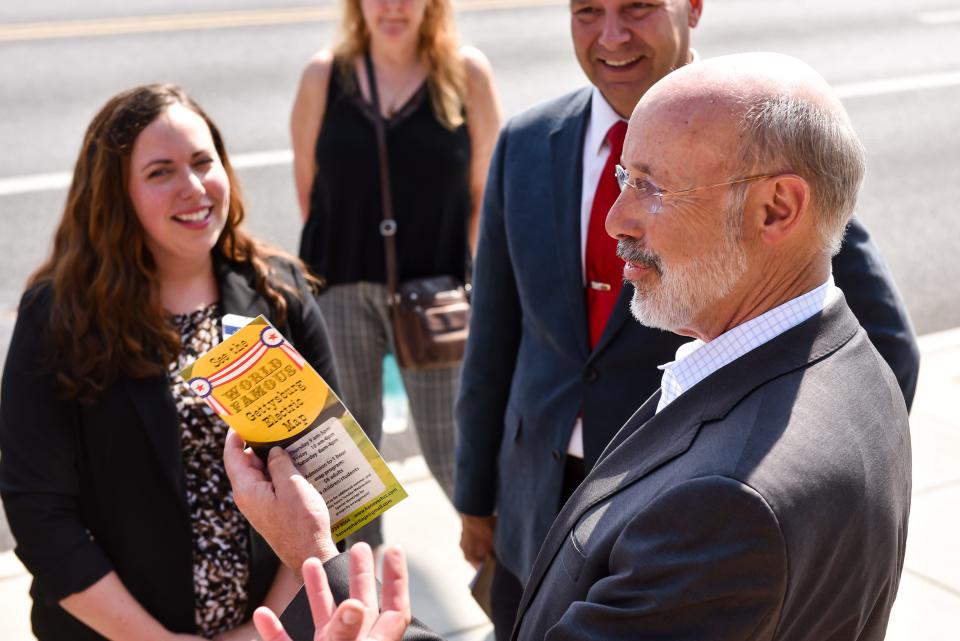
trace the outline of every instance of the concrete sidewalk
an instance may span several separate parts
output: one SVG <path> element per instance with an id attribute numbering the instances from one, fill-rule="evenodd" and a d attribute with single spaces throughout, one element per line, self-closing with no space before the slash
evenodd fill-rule
<path id="1" fill-rule="evenodd" d="M 956 639 L 960 623 L 960 547 L 955 543 L 960 522 L 960 329 L 922 337 L 920 341 L 923 357 L 919 386 L 911 417 L 913 449 L 914 490 L 906 562 L 887 637 L 888 641 L 947 641 Z M 403 545 L 409 558 L 414 614 L 452 641 L 485 641 L 492 638 L 489 622 L 470 597 L 467 586 L 473 570 L 463 561 L 458 548 L 459 524 L 456 514 L 428 473 L 421 457 L 416 455 L 392 461 L 391 466 L 406 486 L 411 497 L 383 516 L 387 540 Z M 0 640 L 23 641 L 33 638 L 29 630 L 29 577 L 11 552 L 0 553 Z M 387 458 L 396 459 L 390 453 L 410 452 L 408 448 L 385 445 Z"/>
<path id="2" fill-rule="evenodd" d="M 920 338 L 922 356 L 919 386 L 911 414 L 911 435 L 913 454 L 913 494 L 905 565 L 887 636 L 888 641 L 952 641 L 957 639 L 960 628 L 960 546 L 956 543 L 960 527 L 960 393 L 960 328 Z"/>

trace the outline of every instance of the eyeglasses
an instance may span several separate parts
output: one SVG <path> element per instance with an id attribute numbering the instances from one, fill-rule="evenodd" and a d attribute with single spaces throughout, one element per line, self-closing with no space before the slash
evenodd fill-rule
<path id="1" fill-rule="evenodd" d="M 672 191 L 665 191 L 648 180 L 631 179 L 629 174 L 619 163 L 614 169 L 621 193 L 629 187 L 637 191 L 639 201 L 649 214 L 657 214 L 662 210 L 664 197 L 685 194 L 721 186 L 725 186 L 772 177 L 774 174 L 757 175 L 731 181 L 719 183 L 682 190 Z"/>

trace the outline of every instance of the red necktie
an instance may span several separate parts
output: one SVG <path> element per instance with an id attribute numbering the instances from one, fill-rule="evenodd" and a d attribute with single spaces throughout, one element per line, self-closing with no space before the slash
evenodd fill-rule
<path id="1" fill-rule="evenodd" d="M 619 161 L 627 128 L 627 122 L 619 120 L 608 131 L 607 136 L 610 152 L 599 179 L 593 201 L 588 229 L 585 258 L 586 288 L 586 300 L 591 348 L 595 348 L 601 336 L 621 291 L 624 262 L 616 254 L 617 241 L 605 232 L 605 218 L 620 192 L 615 175 L 615 166 Z"/>

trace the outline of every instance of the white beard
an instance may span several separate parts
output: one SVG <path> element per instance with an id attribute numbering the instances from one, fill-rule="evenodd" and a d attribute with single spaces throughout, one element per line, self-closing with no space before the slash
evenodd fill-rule
<path id="1" fill-rule="evenodd" d="M 725 243 L 709 254 L 695 259 L 685 264 L 663 269 L 659 285 L 649 292 L 643 293 L 636 287 L 630 305 L 632 315 L 641 323 L 650 327 L 671 331 L 687 326 L 700 311 L 728 294 L 744 274 L 748 266 L 746 256 L 739 244 L 735 242 L 727 247 Z"/>
<path id="2" fill-rule="evenodd" d="M 636 286 L 630 307 L 632 315 L 642 324 L 654 328 L 673 331 L 686 326 L 704 309 L 729 294 L 748 268 L 748 260 L 739 240 L 743 207 L 743 200 L 734 196 L 729 204 L 720 240 L 711 251 L 683 264 L 666 267 L 658 257 L 657 266 L 660 277 L 660 284 L 648 292 L 641 292 Z"/>

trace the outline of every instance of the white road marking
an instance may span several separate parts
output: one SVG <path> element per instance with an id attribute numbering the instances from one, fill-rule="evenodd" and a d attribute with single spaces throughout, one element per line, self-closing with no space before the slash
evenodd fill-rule
<path id="1" fill-rule="evenodd" d="M 919 13 L 917 17 L 918 21 L 924 24 L 946 24 L 960 22 L 960 10 L 943 10 L 941 11 L 931 11 Z"/>
<path id="2" fill-rule="evenodd" d="M 833 90 L 842 99 L 860 98 L 940 88 L 960 86 L 960 70 L 956 71 L 909 76 L 835 85 Z M 70 185 L 71 172 L 61 172 L 0 178 L 0 197 L 63 189 Z M 231 159 L 234 169 L 246 169 L 289 164 L 292 160 L 292 151 L 288 149 L 281 149 L 233 155 Z"/>
<path id="3" fill-rule="evenodd" d="M 0 197 L 4 196 L 55 190 L 65 188 L 70 185 L 71 175 L 68 171 L 61 173 L 39 174 L 21 176 L 16 176 L 5 178 L 0 178 Z"/>
<path id="4" fill-rule="evenodd" d="M 960 70 L 954 71 L 882 79 L 838 85 L 834 87 L 835 93 L 842 99 L 868 97 L 930 89 L 951 87 L 960 85 Z"/>
<path id="5" fill-rule="evenodd" d="M 288 149 L 277 150 L 247 153 L 231 157 L 231 164 L 236 169 L 242 169 L 281 165 L 292 163 L 293 155 L 292 150 Z"/>
<path id="6" fill-rule="evenodd" d="M 63 189 L 68 188 L 72 175 L 69 171 L 60 173 L 38 174 L 0 178 L 0 197 Z M 291 164 L 293 155 L 291 149 L 282 149 L 241 154 L 230 157 L 233 169 L 246 169 Z"/>

